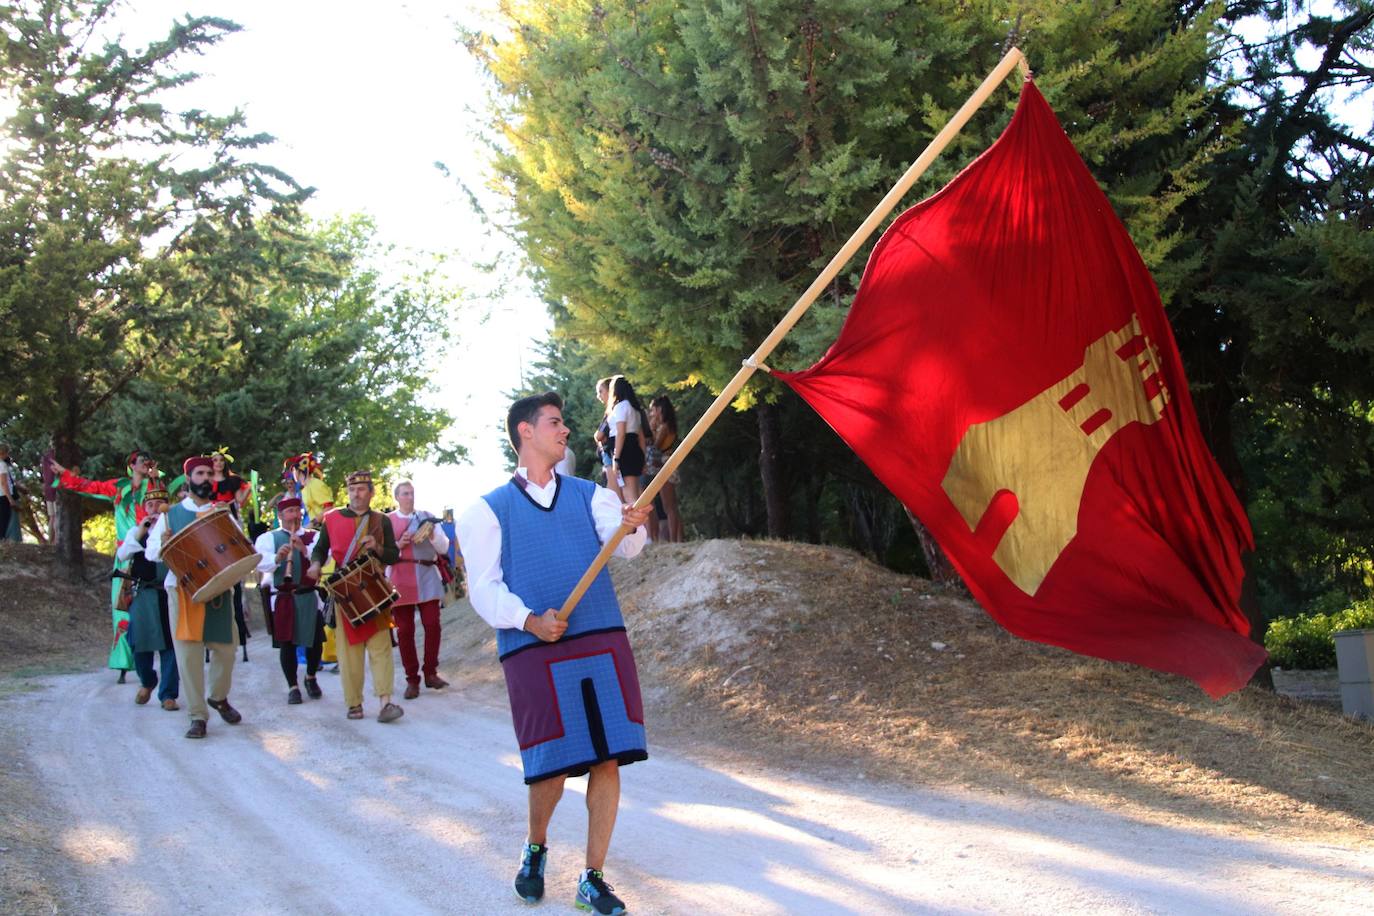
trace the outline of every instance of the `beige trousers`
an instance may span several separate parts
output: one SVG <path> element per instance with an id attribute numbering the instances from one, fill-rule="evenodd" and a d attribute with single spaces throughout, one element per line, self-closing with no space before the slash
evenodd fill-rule
<path id="1" fill-rule="evenodd" d="M 383 629 L 361 644 L 351 644 L 340 629 L 336 643 L 340 674 L 346 705 L 350 708 L 363 705 L 364 655 L 372 676 L 374 694 L 379 697 L 392 695 L 394 686 L 394 664 L 390 633 L 389 629 Z"/>
<path id="2" fill-rule="evenodd" d="M 181 682 L 181 690 L 191 719 L 205 721 L 209 719 L 205 684 L 205 651 L 210 653 L 210 682 L 208 698 L 217 701 L 227 699 L 232 683 L 232 674 L 236 657 L 237 625 L 234 621 L 233 643 L 213 643 L 172 639 Z M 173 634 L 177 628 L 179 616 L 179 605 L 177 591 L 171 588 L 168 592 L 169 620 Z"/>

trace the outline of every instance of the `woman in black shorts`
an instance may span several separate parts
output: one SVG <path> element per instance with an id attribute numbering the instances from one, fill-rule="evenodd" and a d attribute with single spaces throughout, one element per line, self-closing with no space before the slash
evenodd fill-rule
<path id="1" fill-rule="evenodd" d="M 644 467 L 643 436 L 647 433 L 648 424 L 644 411 L 630 383 L 622 376 L 615 378 L 612 386 L 611 401 L 611 412 L 608 418 L 612 437 L 612 461 L 611 474 L 618 472 L 623 482 L 622 497 L 626 503 L 633 503 L 641 493 L 640 480 Z"/>

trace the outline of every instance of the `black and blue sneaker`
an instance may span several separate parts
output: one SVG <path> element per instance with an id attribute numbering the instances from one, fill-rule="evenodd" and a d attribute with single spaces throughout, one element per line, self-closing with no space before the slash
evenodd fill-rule
<path id="1" fill-rule="evenodd" d="M 544 894 L 544 874 L 547 846 L 543 844 L 526 844 L 523 849 L 521 866 L 514 880 L 514 887 L 516 895 L 525 902 L 531 904 L 539 902 Z"/>
<path id="2" fill-rule="evenodd" d="M 575 904 L 576 908 L 594 913 L 600 916 L 619 916 L 626 912 L 624 903 L 612 893 L 613 888 L 605 882 L 602 871 L 593 869 L 588 869 L 583 872 L 579 881 Z"/>

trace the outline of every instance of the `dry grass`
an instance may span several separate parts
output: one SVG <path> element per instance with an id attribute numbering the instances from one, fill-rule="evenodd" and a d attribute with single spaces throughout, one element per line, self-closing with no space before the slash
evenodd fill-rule
<path id="1" fill-rule="evenodd" d="M 0 690 L 13 689 L 25 677 L 87 670 L 108 658 L 111 630 L 109 603 L 111 557 L 87 551 L 85 555 L 85 582 L 69 583 L 59 577 L 51 548 L 38 545 L 0 542 L 0 647 Z"/>
<path id="2" fill-rule="evenodd" d="M 924 580 L 894 574 L 847 551 L 810 545 L 763 542 L 706 542 L 651 548 L 643 559 L 617 565 L 614 572 L 652 706 L 674 733 L 812 766 L 919 784 L 956 786 L 1089 801 L 1152 819 L 1203 822 L 1348 844 L 1374 841 L 1374 729 L 1325 708 L 1251 688 L 1215 703 L 1188 681 L 1134 667 L 1100 662 L 1010 637 L 964 596 L 936 591 Z"/>

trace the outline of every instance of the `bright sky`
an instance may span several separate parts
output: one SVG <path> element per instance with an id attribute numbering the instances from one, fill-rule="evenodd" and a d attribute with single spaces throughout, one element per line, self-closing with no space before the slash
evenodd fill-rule
<path id="1" fill-rule="evenodd" d="M 251 131 L 271 133 L 278 141 L 258 156 L 318 190 L 306 209 L 317 218 L 363 211 L 375 218 L 380 239 L 405 248 L 458 253 L 457 263 L 487 261 L 501 252 L 517 257 L 510 245 L 476 219 L 454 179 L 444 177 L 433 164 L 441 160 L 472 189 L 482 189 L 484 151 L 473 138 L 483 97 L 482 77 L 456 39 L 454 21 L 475 22 L 474 4 L 417 0 L 394 4 L 343 0 L 140 0 L 123 8 L 117 22 L 132 47 L 165 34 L 173 20 L 188 14 L 228 17 L 245 28 L 199 59 L 186 59 L 203 77 L 170 101 L 219 113 L 242 107 Z M 431 511 L 461 507 L 502 480 L 505 464 L 498 438 L 507 405 L 503 393 L 517 386 L 533 345 L 547 337 L 550 325 L 545 309 L 522 281 L 499 303 L 477 295 L 458 304 L 458 344 L 437 360 L 438 402 L 458 419 L 450 439 L 469 447 L 474 465 L 453 468 L 419 465 L 405 468 L 417 482 L 417 505 Z M 459 266 L 458 282 L 480 294 L 490 284 L 483 275 L 464 274 Z"/>

